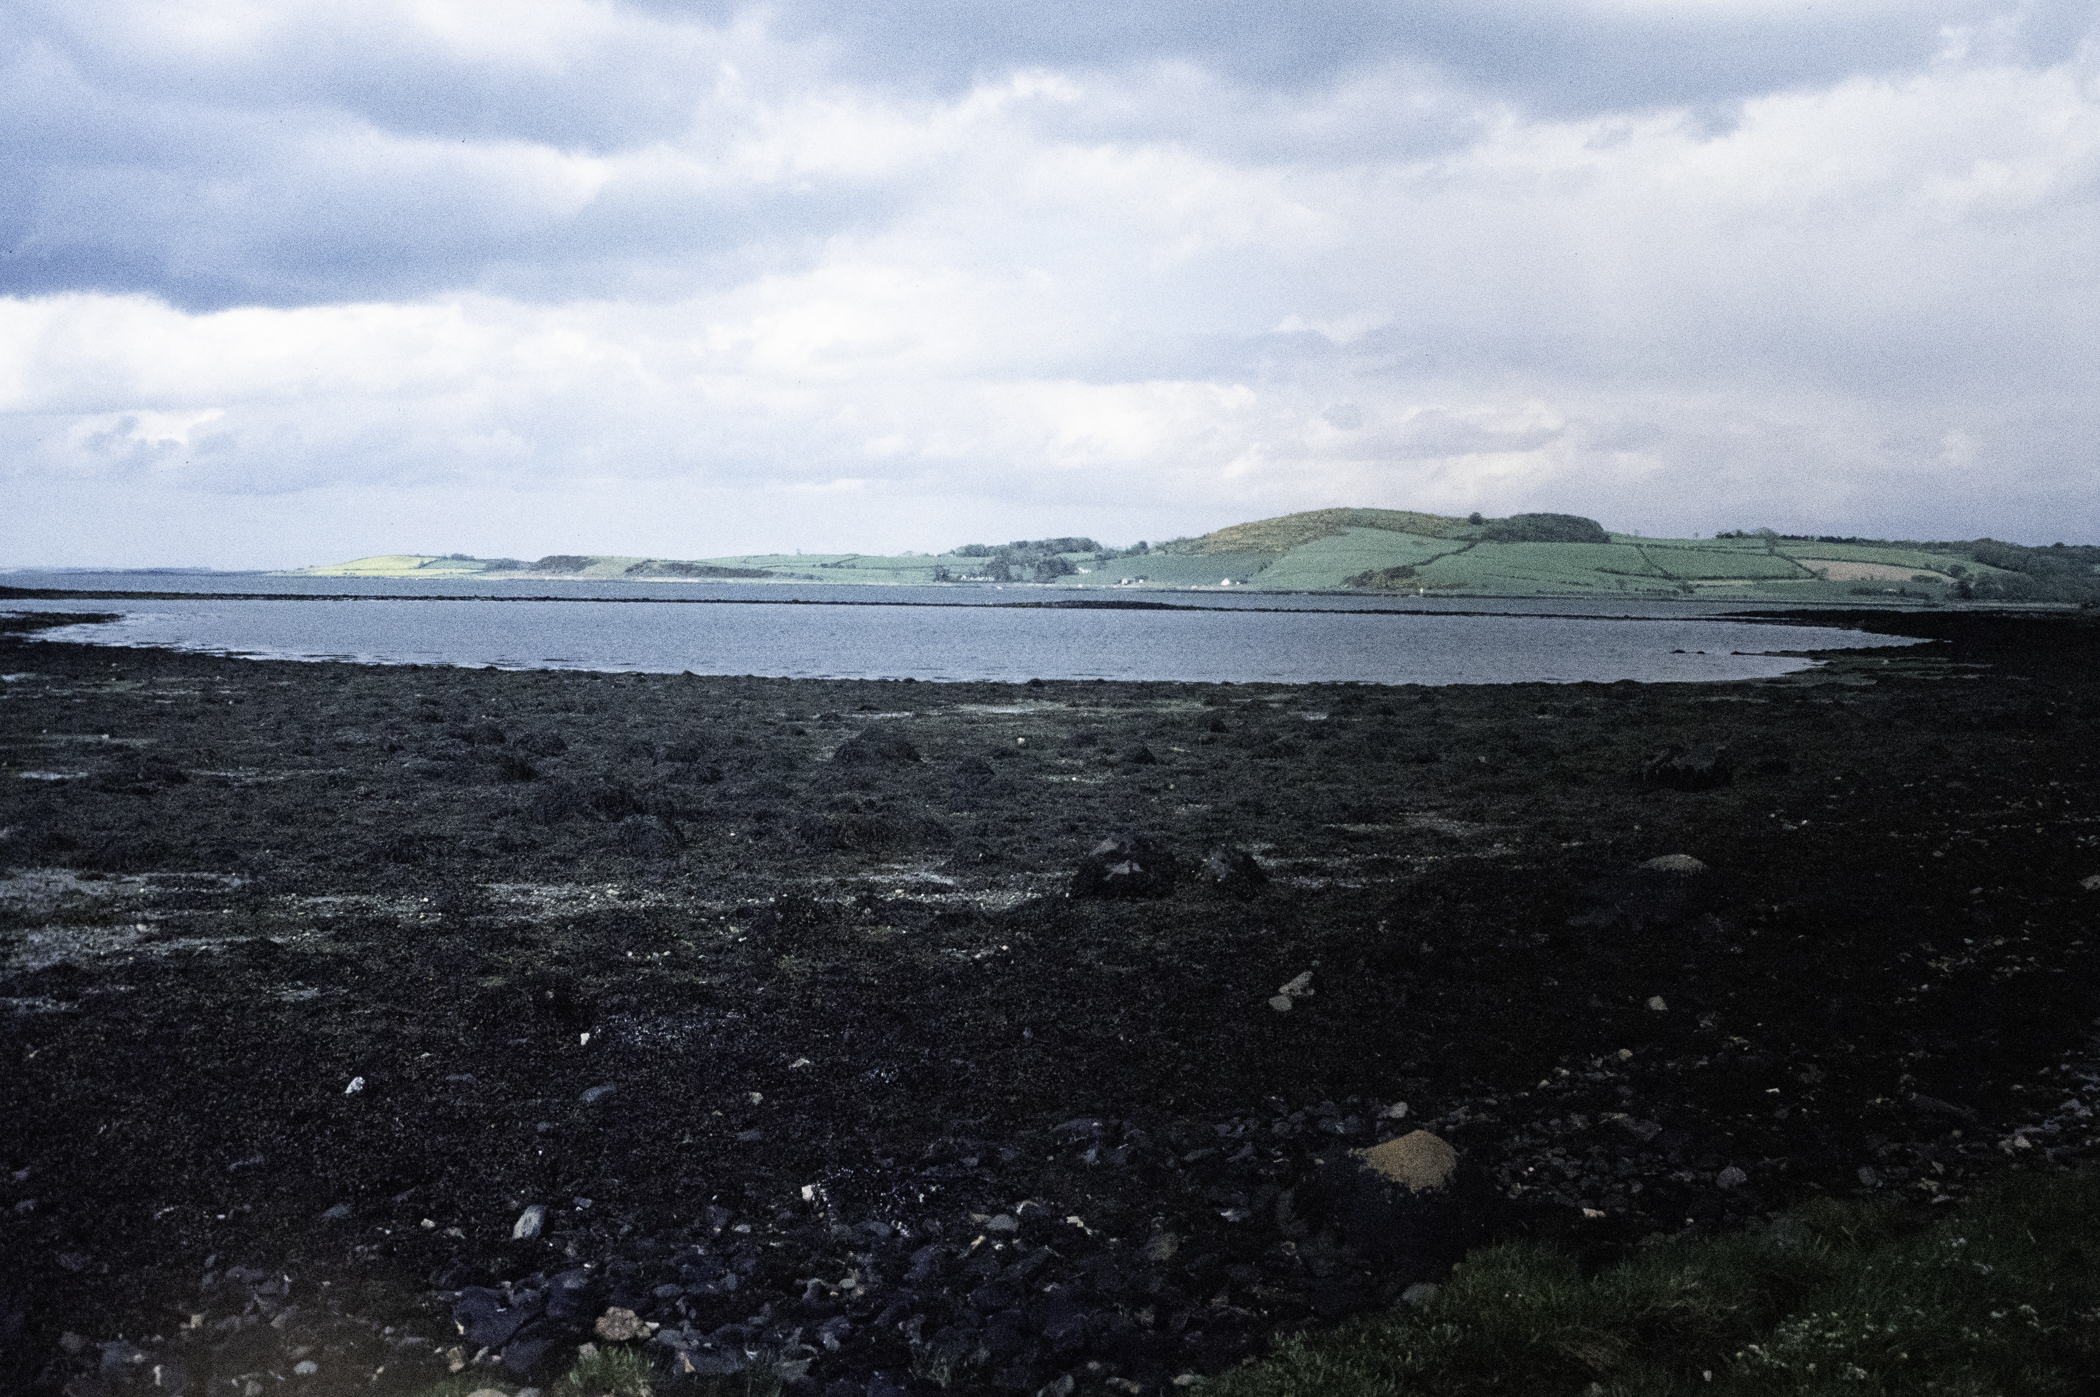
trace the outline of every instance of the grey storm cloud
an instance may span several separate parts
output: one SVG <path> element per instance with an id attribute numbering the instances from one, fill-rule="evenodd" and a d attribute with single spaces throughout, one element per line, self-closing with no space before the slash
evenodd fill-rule
<path id="1" fill-rule="evenodd" d="M 826 0 L 788 0 L 765 11 L 784 34 L 835 42 L 843 69 L 892 81 L 903 75 L 934 84 L 959 85 L 1019 64 L 1102 69 L 1167 59 L 1189 59 L 1256 86 L 1319 84 L 1353 68 L 1395 61 L 1422 64 L 1540 111 L 1565 114 L 1722 102 L 1761 92 L 1916 66 L 1941 49 L 1947 26 L 1993 19 L 2006 7 L 1980 0 L 1933 5 L 1891 0 L 1868 4 L 1611 5 L 1507 0 L 1306 0 L 1286 7 L 1235 0 L 1132 5 L 1115 0 L 1020 6 L 996 0 L 897 0 L 874 6 Z M 2073 49 L 2092 22 L 2090 6 L 2058 0 L 2019 8 L 2018 53 L 2027 61 L 2056 62 Z M 640 0 L 655 13 L 723 21 L 737 12 L 729 6 Z"/>
<path id="2" fill-rule="evenodd" d="M 1474 0 L 1403 4 L 1324 0 L 1298 5 L 1081 3 L 1030 7 L 980 0 L 904 0 L 879 6 L 792 0 L 769 6 L 638 4 L 623 11 L 643 23 L 587 25 L 549 54 L 501 62 L 355 8 L 296 9 L 247 43 L 175 52 L 161 35 L 128 32 L 118 11 L 26 0 L 0 21 L 0 293 L 145 292 L 191 309 L 383 299 L 470 288 L 531 297 L 675 294 L 720 273 L 712 259 L 791 261 L 812 241 L 885 223 L 909 192 L 840 172 L 800 179 L 710 168 L 753 117 L 729 90 L 786 93 L 831 83 L 947 93 L 1016 69 L 1063 68 L 1142 75 L 1146 94 L 1042 107 L 1044 132 L 1076 139 L 1174 140 L 1236 158 L 1351 161 L 1454 149 L 1479 135 L 1485 103 L 1556 115 L 1725 106 L 1753 94 L 1926 64 L 1961 25 L 1988 27 L 2000 10 L 1977 0 L 1935 4 L 1642 6 Z M 2089 4 L 2031 3 L 1991 31 L 2009 59 L 2056 62 L 2091 28 Z M 1294 93 L 1396 65 L 1415 101 L 1375 100 L 1299 120 Z M 657 148 L 682 151 L 683 165 L 646 159 Z"/>

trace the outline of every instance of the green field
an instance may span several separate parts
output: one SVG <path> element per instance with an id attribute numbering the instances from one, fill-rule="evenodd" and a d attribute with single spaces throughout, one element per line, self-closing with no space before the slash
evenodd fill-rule
<path id="1" fill-rule="evenodd" d="M 1618 533 L 1576 516 L 1537 514 L 1487 520 L 1374 509 L 1328 509 L 1255 521 L 1145 549 L 1103 549 L 1084 539 L 1024 541 L 939 554 L 757 554 L 686 560 L 597 555 L 553 555 L 531 562 L 396 553 L 301 570 L 305 575 L 515 581 L 573 578 L 678 584 L 783 581 L 927 585 L 1007 583 L 1087 589 L 1199 589 L 1423 595 L 1738 598 L 1817 603 L 2100 600 L 2100 546 L 2027 547 L 1988 540 L 1936 543 L 1780 536 L 1768 531 L 1694 539 L 1654 539 Z"/>

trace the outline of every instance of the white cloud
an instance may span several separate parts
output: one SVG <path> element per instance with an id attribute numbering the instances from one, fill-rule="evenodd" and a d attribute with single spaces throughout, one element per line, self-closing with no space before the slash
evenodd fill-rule
<path id="1" fill-rule="evenodd" d="M 708 517 L 708 551 L 782 546 L 776 527 L 845 547 L 922 547 L 1041 530 L 1152 538 L 1320 504 L 1573 510 L 1653 533 L 1752 524 L 1854 532 L 2100 536 L 2090 385 L 2100 358 L 2100 59 L 2056 11 L 1948 4 L 1904 63 L 1859 37 L 1884 8 L 1532 6 L 1533 33 L 1575 46 L 1651 30 L 1660 63 L 1701 23 L 1716 42 L 1756 29 L 1778 81 L 1718 108 L 1674 105 L 1629 77 L 1616 101 L 1544 102 L 1554 63 L 1486 78 L 1427 41 L 1272 71 L 1189 42 L 1058 59 L 1056 35 L 1031 30 L 971 77 L 875 62 L 883 47 L 846 21 L 783 8 L 700 21 L 633 7 L 540 0 L 492 22 L 481 7 L 114 6 L 18 13 L 0 48 L 0 159 L 26 197 L 1 217 L 0 473 L 24 505 L 0 525 L 0 560 L 89 558 L 111 535 L 70 523 L 132 489 L 175 518 L 281 518 L 285 538 L 309 536 L 311 501 L 326 495 L 348 551 L 403 500 L 488 500 L 461 529 L 506 518 L 533 539 L 440 545 L 515 553 L 582 547 L 612 498 L 677 499 Z M 1827 69 L 1832 34 L 1860 46 L 1851 69 Z"/>

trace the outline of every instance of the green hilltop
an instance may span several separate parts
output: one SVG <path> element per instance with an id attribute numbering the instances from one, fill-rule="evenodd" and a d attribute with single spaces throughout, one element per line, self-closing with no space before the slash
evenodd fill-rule
<path id="1" fill-rule="evenodd" d="M 1257 520 L 1166 543 L 1108 549 L 1083 536 L 968 545 L 940 554 L 762 554 L 686 560 L 600 555 L 550 555 L 531 562 L 449 555 L 383 555 L 299 571 L 307 575 L 532 582 L 557 578 L 646 582 L 771 581 L 889 584 L 1029 584 L 1059 588 L 1192 589 L 1362 593 L 1399 596 L 1641 596 L 1835 603 L 1971 600 L 2069 602 L 2100 601 L 2100 546 L 2031 547 L 1990 540 L 1931 542 L 1781 535 L 1769 530 L 1723 532 L 1710 539 L 1664 539 L 1612 532 L 1587 517 L 1548 513 L 1463 517 L 1370 508 L 1333 508 Z"/>

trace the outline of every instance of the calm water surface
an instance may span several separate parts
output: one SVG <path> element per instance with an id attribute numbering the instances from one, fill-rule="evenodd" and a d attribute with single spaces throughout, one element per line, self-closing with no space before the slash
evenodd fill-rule
<path id="1" fill-rule="evenodd" d="M 1050 609 L 1015 604 L 1102 596 L 1039 588 L 880 588 L 810 584 L 688 584 L 664 592 L 627 583 L 433 584 L 242 575 L 0 574 L 11 586 L 272 593 L 282 598 L 0 602 L 6 609 L 117 612 L 121 621 L 44 633 L 56 639 L 282 659 L 824 678 L 1022 681 L 1032 677 L 1125 680 L 1422 683 L 1706 681 L 1778 675 L 1812 662 L 1772 652 L 1907 645 L 1909 639 L 1817 626 L 1751 623 L 1662 603 L 1630 603 L 1600 617 L 1598 601 L 1429 602 L 1351 597 L 1147 593 L 1143 599 L 1189 610 Z"/>

